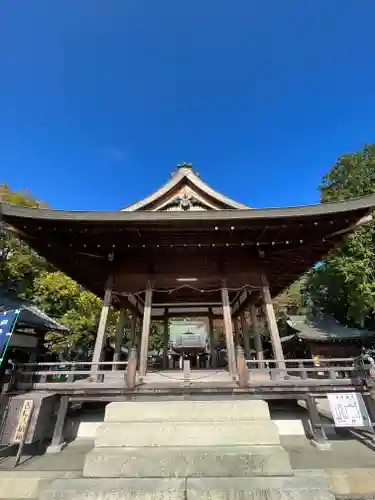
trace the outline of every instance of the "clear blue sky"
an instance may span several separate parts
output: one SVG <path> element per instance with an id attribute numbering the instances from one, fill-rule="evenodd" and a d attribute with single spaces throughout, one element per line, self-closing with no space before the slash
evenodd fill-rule
<path id="1" fill-rule="evenodd" d="M 216 189 L 242 202 L 258 207 L 308 204 L 318 202 L 317 186 L 338 155 L 355 150 L 367 142 L 375 141 L 375 78 L 374 51 L 375 0 L 32 0 L 26 1 L 2 0 L 0 4 L 0 181 L 7 181 L 14 189 L 27 188 L 37 197 L 60 209 L 116 209 L 148 194 L 166 181 L 177 163 L 191 162 L 203 179 Z"/>

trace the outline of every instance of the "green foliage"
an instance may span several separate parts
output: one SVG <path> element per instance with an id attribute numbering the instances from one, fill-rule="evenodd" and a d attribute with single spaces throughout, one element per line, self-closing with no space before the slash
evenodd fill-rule
<path id="1" fill-rule="evenodd" d="M 33 283 L 35 278 L 44 270 L 51 268 L 45 260 L 13 234 L 0 222 L 0 283 L 2 287 L 10 291 L 15 292 L 20 296 L 26 298 L 32 298 L 33 294 Z M 33 208 L 39 206 L 38 201 L 25 191 L 14 192 L 10 190 L 9 186 L 5 184 L 0 184 L 0 201 L 4 201 L 10 203 Z"/>
<path id="2" fill-rule="evenodd" d="M 50 332 L 47 336 L 51 350 L 62 355 L 66 358 L 73 358 L 78 351 L 85 351 L 88 356 L 92 350 L 100 313 L 102 301 L 93 294 L 85 290 L 69 277 L 55 270 L 42 258 L 3 225 L 0 228 L 0 242 L 1 286 L 6 289 L 15 293 L 19 296 L 31 299 L 40 309 L 70 329 L 69 333 L 60 333 Z M 0 200 L 10 203 L 33 208 L 42 206 L 38 201 L 25 191 L 14 192 L 5 184 L 0 184 Z M 109 338 L 113 337 L 118 313 L 112 310 L 109 320 Z"/>
<path id="3" fill-rule="evenodd" d="M 321 199 L 322 203 L 342 201 L 374 193 L 375 191 L 375 144 L 367 145 L 361 150 L 355 153 L 342 155 L 328 173 L 324 176 L 320 187 Z"/>
<path id="4" fill-rule="evenodd" d="M 101 301 L 93 294 L 83 289 L 73 280 L 61 272 L 55 272 L 51 273 L 45 272 L 40 275 L 34 282 L 34 302 L 47 314 L 57 319 L 62 324 L 66 326 L 70 329 L 69 333 L 63 333 L 51 332 L 47 335 L 47 339 L 51 344 L 51 350 L 60 354 L 64 353 L 66 357 L 73 357 L 77 350 L 91 351 L 92 349 L 101 308 Z"/>
<path id="5" fill-rule="evenodd" d="M 310 273 L 306 285 L 312 304 L 313 309 L 332 315 L 338 320 L 344 324 L 361 327 L 375 327 L 372 319 L 375 303 L 375 274 L 374 240 L 375 224 L 371 222 L 346 239 L 341 248 L 332 252 L 324 262 Z M 375 145 L 370 145 L 355 153 L 341 156 L 336 163 L 324 178 L 320 188 L 322 203 L 346 200 L 370 194 L 375 192 Z"/>
<path id="6" fill-rule="evenodd" d="M 149 350 L 154 350 L 159 352 L 159 351 L 163 349 L 164 340 L 163 342 L 164 334 L 164 326 L 162 321 L 153 321 L 151 325 L 151 331 L 149 341 Z"/>
<path id="7" fill-rule="evenodd" d="M 275 313 L 278 318 L 288 315 L 293 315 L 304 314 L 306 311 L 306 306 L 304 296 L 303 294 L 305 286 L 305 278 L 301 278 L 303 279 L 298 280 L 286 289 L 273 300 L 273 304 L 275 309 Z"/>

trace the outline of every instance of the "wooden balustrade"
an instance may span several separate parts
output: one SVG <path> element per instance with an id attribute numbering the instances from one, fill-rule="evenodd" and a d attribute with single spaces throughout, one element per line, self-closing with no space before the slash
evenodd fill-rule
<path id="1" fill-rule="evenodd" d="M 250 380 L 252 375 L 262 372 L 269 374 L 271 381 L 281 375 L 290 379 L 297 378 L 301 380 L 316 379 L 322 379 L 326 378 L 333 381 L 339 379 L 348 379 L 352 378 L 353 374 L 356 370 L 353 358 L 328 358 L 326 359 L 321 359 L 317 362 L 312 359 L 298 359 L 284 360 L 285 364 L 285 368 L 281 369 L 277 366 L 279 361 L 274 359 L 256 360 L 246 360 L 246 364 L 248 368 Z"/>
<path id="2" fill-rule="evenodd" d="M 333 359 L 319 359 L 319 366 L 311 359 L 302 359 L 284 360 L 284 366 L 279 365 L 277 360 L 246 360 L 244 364 L 245 370 L 248 374 L 248 382 L 242 380 L 242 388 L 256 391 L 260 394 L 266 391 L 275 393 L 288 391 L 292 394 L 307 390 L 311 391 L 337 387 L 349 390 L 354 387 L 362 387 L 361 378 L 355 366 L 354 358 L 335 358 Z M 139 384 L 152 389 L 152 382 L 136 379 L 136 371 L 130 378 L 130 373 L 126 374 L 128 367 L 128 361 L 106 362 L 58 362 L 28 363 L 18 367 L 17 372 L 17 390 L 49 390 L 72 394 L 92 394 L 96 391 L 101 394 L 105 391 L 123 391 L 125 387 L 129 388 Z M 178 382 L 171 380 L 171 387 L 179 386 Z M 228 377 L 228 386 L 234 381 Z M 120 370 L 112 370 L 113 366 L 118 366 Z M 97 369 L 93 378 L 93 367 Z M 212 381 L 212 387 L 215 388 L 215 381 Z"/>
<path id="3" fill-rule="evenodd" d="M 64 382 L 61 378 L 65 378 L 65 382 L 72 383 L 82 380 L 88 379 L 92 373 L 92 368 L 97 366 L 99 370 L 95 371 L 95 375 L 103 378 L 106 374 L 110 375 L 113 367 L 118 367 L 118 373 L 121 369 L 124 371 L 128 365 L 128 361 L 91 362 L 81 361 L 75 362 L 51 362 L 29 363 L 25 363 L 19 366 L 17 370 L 17 378 L 19 383 L 33 382 L 34 383 L 50 383 L 54 382 L 59 383 Z M 58 368 L 63 367 L 67 369 Z"/>

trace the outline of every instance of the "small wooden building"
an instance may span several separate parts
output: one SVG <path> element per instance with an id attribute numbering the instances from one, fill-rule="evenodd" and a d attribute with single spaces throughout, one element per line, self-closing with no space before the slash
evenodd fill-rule
<path id="1" fill-rule="evenodd" d="M 359 355 L 363 346 L 368 347 L 374 346 L 375 342 L 375 332 L 371 331 L 345 327 L 332 318 L 326 317 L 311 316 L 291 316 L 285 320 L 283 330 L 285 335 L 282 340 L 284 354 L 288 357 L 294 357 L 298 353 L 304 357 L 313 358 L 345 358 L 354 357 Z"/>

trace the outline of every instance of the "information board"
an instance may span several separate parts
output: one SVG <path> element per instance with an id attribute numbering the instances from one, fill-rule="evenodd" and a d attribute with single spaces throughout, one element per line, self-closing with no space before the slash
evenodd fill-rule
<path id="1" fill-rule="evenodd" d="M 333 393 L 327 394 L 327 396 L 334 421 L 335 427 L 370 427 L 371 423 L 362 395 L 354 392 L 352 393 Z"/>

